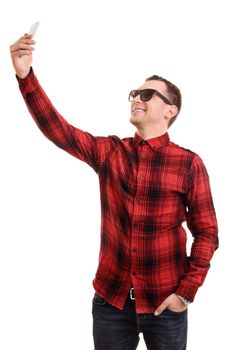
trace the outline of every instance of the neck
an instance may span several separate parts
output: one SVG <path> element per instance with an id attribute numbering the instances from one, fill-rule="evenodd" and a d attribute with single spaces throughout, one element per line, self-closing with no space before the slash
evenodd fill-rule
<path id="1" fill-rule="evenodd" d="M 166 127 L 157 129 L 153 129 L 149 128 L 149 129 L 137 127 L 137 134 L 144 140 L 150 139 L 161 136 L 167 132 L 167 128 Z"/>

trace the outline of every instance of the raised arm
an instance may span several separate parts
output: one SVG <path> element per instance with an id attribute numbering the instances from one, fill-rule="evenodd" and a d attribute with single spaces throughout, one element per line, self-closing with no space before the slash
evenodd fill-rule
<path id="1" fill-rule="evenodd" d="M 27 106 L 34 120 L 44 135 L 51 141 L 64 150 L 81 160 L 87 162 L 97 173 L 101 164 L 103 163 L 107 155 L 110 151 L 114 142 L 112 137 L 96 137 L 73 126 L 64 119 L 55 108 L 40 85 L 31 67 L 32 59 L 33 46 L 35 42 L 29 35 L 25 35 L 11 45 L 10 50 L 13 64 L 19 84 L 20 90 Z"/>

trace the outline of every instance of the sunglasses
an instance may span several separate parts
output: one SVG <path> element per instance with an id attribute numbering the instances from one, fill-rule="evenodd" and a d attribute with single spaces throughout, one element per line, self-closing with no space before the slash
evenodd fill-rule
<path id="1" fill-rule="evenodd" d="M 147 101 L 151 100 L 151 98 L 155 95 L 159 96 L 166 104 L 172 105 L 174 104 L 170 101 L 158 91 L 154 89 L 144 89 L 140 90 L 133 90 L 129 93 L 129 97 L 128 98 L 131 103 L 139 94 L 140 96 L 141 101 L 147 102 Z"/>

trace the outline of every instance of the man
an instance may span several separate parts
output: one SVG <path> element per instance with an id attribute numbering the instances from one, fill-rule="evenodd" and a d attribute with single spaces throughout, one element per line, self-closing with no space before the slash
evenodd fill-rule
<path id="1" fill-rule="evenodd" d="M 123 139 L 116 136 L 96 137 L 69 124 L 55 109 L 38 82 L 31 67 L 33 46 L 35 43 L 29 35 L 24 35 L 9 48 L 22 95 L 32 116 L 43 134 L 58 146 L 91 166 L 99 176 L 100 185 L 102 222 L 101 227 L 101 244 L 98 269 L 93 284 L 96 292 L 93 301 L 93 330 L 95 350 L 136 350 L 139 340 L 139 333 L 142 332 L 148 349 L 186 350 L 187 332 L 187 308 L 189 303 L 193 301 L 198 288 L 202 285 L 208 271 L 213 254 L 218 245 L 216 217 L 212 200 L 208 177 L 204 164 L 198 155 L 171 142 L 167 132 L 168 127 L 174 122 L 181 108 L 181 94 L 177 87 L 161 77 L 153 76 L 147 79 L 139 89 L 131 91 L 128 98 L 131 102 L 131 116 L 130 121 L 136 128 L 135 136 Z M 189 258 L 186 255 L 186 233 L 182 225 L 185 220 L 194 238 Z"/>

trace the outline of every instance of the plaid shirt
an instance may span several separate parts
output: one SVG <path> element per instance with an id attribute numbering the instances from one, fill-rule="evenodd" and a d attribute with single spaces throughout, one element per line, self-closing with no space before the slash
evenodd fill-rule
<path id="1" fill-rule="evenodd" d="M 30 74 L 24 79 L 18 79 L 20 88 L 28 108 L 38 126 L 45 136 L 59 147 L 90 165 L 99 176 L 101 199 L 101 245 L 99 259 L 99 264 L 93 284 L 96 292 L 108 302 L 122 310 L 132 285 L 136 299 L 136 313 L 153 313 L 166 297 L 175 292 L 189 301 L 193 301 L 198 288 L 202 285 L 208 271 L 213 253 L 218 246 L 217 225 L 207 172 L 202 161 L 198 155 L 171 142 L 167 133 L 161 136 L 145 141 L 138 136 L 121 139 L 116 136 L 96 137 L 69 124 L 55 109 L 39 84 L 31 67 Z M 189 257 L 186 253 L 186 232 L 182 225 L 185 220 L 193 236 L 193 242 Z"/>

